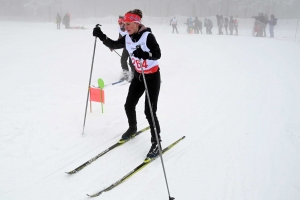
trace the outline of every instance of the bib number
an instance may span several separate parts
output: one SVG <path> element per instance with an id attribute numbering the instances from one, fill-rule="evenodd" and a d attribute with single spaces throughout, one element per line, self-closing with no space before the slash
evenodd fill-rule
<path id="1" fill-rule="evenodd" d="M 132 58 L 132 62 L 135 66 L 136 68 L 140 69 L 141 68 L 140 61 L 139 59 Z M 143 69 L 144 68 L 147 68 L 148 67 L 147 60 L 144 60 L 142 64 Z"/>

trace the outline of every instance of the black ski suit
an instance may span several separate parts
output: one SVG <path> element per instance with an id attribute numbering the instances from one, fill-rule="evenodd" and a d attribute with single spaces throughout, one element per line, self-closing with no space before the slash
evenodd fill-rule
<path id="1" fill-rule="evenodd" d="M 128 93 L 125 105 L 125 109 L 128 120 L 129 126 L 132 127 L 137 125 L 136 114 L 136 106 L 140 98 L 143 94 L 145 90 L 142 74 L 135 70 L 134 77 L 131 82 Z M 158 119 L 156 113 L 161 81 L 159 67 L 157 71 L 151 74 L 145 74 L 145 77 L 147 85 L 154 117 L 155 124 L 159 138 L 160 140 L 160 127 Z M 135 33 L 130 36 L 133 42 L 137 42 L 141 37 L 143 33 L 147 31 L 150 32 L 146 40 L 146 44 L 153 56 L 147 59 L 152 60 L 156 60 L 160 59 L 161 55 L 160 47 L 151 31 L 151 29 L 144 26 L 140 25 L 138 33 Z M 103 44 L 112 49 L 126 48 L 125 35 L 116 41 L 114 41 L 107 37 L 103 40 Z M 155 133 L 147 97 L 145 94 L 145 108 L 144 112 L 150 126 L 151 132 L 151 141 L 156 141 Z"/>

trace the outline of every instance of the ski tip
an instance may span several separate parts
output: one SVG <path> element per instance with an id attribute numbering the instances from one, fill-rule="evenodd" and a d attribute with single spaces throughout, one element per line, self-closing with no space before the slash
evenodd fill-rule
<path id="1" fill-rule="evenodd" d="M 94 195 L 85 194 L 90 198 L 91 198 L 99 196 L 101 193 L 97 193 L 99 194 L 92 194 Z"/>
<path id="2" fill-rule="evenodd" d="M 64 172 L 67 174 L 71 175 L 77 172 L 75 171 L 70 171 L 68 172 Z"/>
<path id="3" fill-rule="evenodd" d="M 187 136 L 183 136 L 182 139 L 183 139 Z"/>
<path id="4" fill-rule="evenodd" d="M 95 197 L 94 195 L 85 194 L 90 198 Z"/>

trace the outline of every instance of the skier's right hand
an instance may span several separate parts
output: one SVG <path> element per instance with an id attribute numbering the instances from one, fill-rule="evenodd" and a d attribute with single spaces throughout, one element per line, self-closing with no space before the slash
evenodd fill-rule
<path id="1" fill-rule="evenodd" d="M 103 41 L 106 39 L 106 35 L 104 34 L 99 26 L 96 26 L 93 30 L 93 36 L 95 37 L 99 37 L 100 40 Z"/>

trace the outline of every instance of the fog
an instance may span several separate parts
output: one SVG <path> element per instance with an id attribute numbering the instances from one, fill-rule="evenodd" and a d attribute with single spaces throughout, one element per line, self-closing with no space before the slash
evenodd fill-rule
<path id="1" fill-rule="evenodd" d="M 150 0 L 152 1 L 132 0 L 125 1 L 117 0 L 35 0 L 0 0 L 0 20 L 36 21 L 42 21 L 47 22 L 54 21 L 57 13 L 63 15 L 69 11 L 71 18 L 89 18 L 93 17 L 98 18 L 113 15 L 115 16 L 122 15 L 131 9 L 138 8 L 142 10 L 145 16 L 160 17 L 170 17 L 174 15 L 181 16 L 196 16 L 200 17 L 215 16 L 216 14 L 220 14 L 228 16 L 232 15 L 235 16 L 237 15 L 241 18 L 249 18 L 256 15 L 259 13 L 265 13 L 268 15 L 274 14 L 279 19 L 296 19 L 300 18 L 300 0 Z"/>

